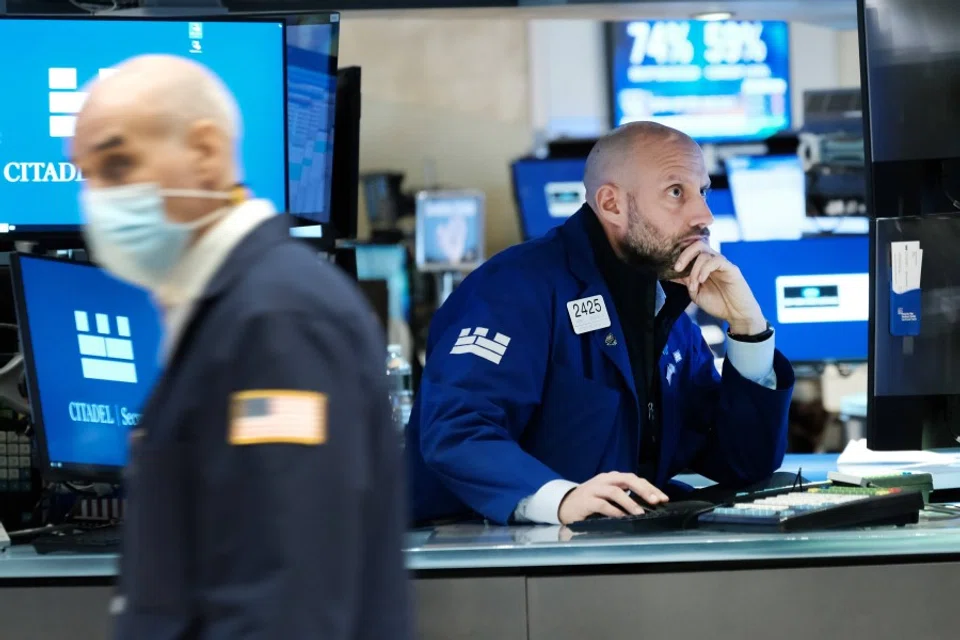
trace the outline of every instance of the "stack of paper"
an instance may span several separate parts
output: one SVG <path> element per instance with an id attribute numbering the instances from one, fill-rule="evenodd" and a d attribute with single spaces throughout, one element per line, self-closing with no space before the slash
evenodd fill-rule
<path id="1" fill-rule="evenodd" d="M 906 472 L 931 474 L 935 489 L 950 489 L 960 487 L 960 454 L 913 450 L 899 451 L 874 451 L 869 449 L 865 440 L 851 440 L 838 458 L 837 465 L 840 472 L 847 474 L 864 476 Z"/>
<path id="2" fill-rule="evenodd" d="M 894 293 L 900 294 L 920 288 L 922 258 L 923 252 L 918 241 L 891 242 L 892 276 L 892 289 Z"/>

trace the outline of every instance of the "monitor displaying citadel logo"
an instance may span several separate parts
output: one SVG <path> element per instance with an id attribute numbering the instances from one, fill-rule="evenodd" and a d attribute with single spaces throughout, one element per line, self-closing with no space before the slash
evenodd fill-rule
<path id="1" fill-rule="evenodd" d="M 123 383 L 136 384 L 138 380 L 134 359 L 134 355 L 129 318 L 122 316 L 111 317 L 106 314 L 94 314 L 95 327 L 91 326 L 89 314 L 78 309 L 74 313 L 80 351 L 83 378 Z M 113 334 L 111 320 L 115 321 L 116 338 Z"/>
<path id="2" fill-rule="evenodd" d="M 87 97 L 87 93 L 79 90 L 77 68 L 47 68 L 48 106 L 47 132 L 50 138 L 67 139 L 74 136 L 77 117 Z M 83 180 L 82 175 L 72 163 L 61 161 L 30 160 L 9 162 L 4 165 L 2 174 L 5 181 L 12 183 L 48 183 L 79 182 Z M 111 74 L 113 69 L 99 69 L 99 78 Z"/>

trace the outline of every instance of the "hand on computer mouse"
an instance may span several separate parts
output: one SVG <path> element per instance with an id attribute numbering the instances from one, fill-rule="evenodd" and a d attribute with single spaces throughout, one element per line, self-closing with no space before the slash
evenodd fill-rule
<path id="1" fill-rule="evenodd" d="M 665 502 L 670 499 L 662 492 L 647 481 L 631 473 L 610 472 L 598 475 L 569 492 L 560 504 L 558 514 L 560 522 L 564 524 L 581 521 L 594 514 L 611 517 L 621 517 L 625 515 L 639 515 L 645 511 L 636 499 L 629 496 L 627 490 L 640 497 L 650 506 Z"/>

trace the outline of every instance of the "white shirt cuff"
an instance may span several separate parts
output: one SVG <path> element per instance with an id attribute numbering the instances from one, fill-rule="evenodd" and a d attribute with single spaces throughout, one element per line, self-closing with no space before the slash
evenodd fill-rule
<path id="1" fill-rule="evenodd" d="M 775 345 L 775 334 L 763 341 L 752 343 L 738 341 L 732 338 L 727 340 L 726 358 L 744 378 L 771 389 L 776 389 L 776 378 L 773 368 Z"/>
<path id="2" fill-rule="evenodd" d="M 520 501 L 514 513 L 514 518 L 519 522 L 527 522 L 547 524 L 560 524 L 559 517 L 559 508 L 562 501 L 570 491 L 579 485 L 566 480 L 558 479 L 546 483 L 534 494 Z"/>

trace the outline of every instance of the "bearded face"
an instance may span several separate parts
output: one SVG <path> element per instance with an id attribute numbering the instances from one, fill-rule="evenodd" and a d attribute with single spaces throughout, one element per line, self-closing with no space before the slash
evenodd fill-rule
<path id="1" fill-rule="evenodd" d="M 683 273 L 675 271 L 674 266 L 682 253 L 690 244 L 701 240 L 705 242 L 709 237 L 709 230 L 706 226 L 675 235 L 667 235 L 642 215 L 637 204 L 636 198 L 631 194 L 628 198 L 627 230 L 621 248 L 622 255 L 628 263 L 655 271 L 659 280 L 675 280 L 689 276 L 694 264 L 692 260 Z"/>

